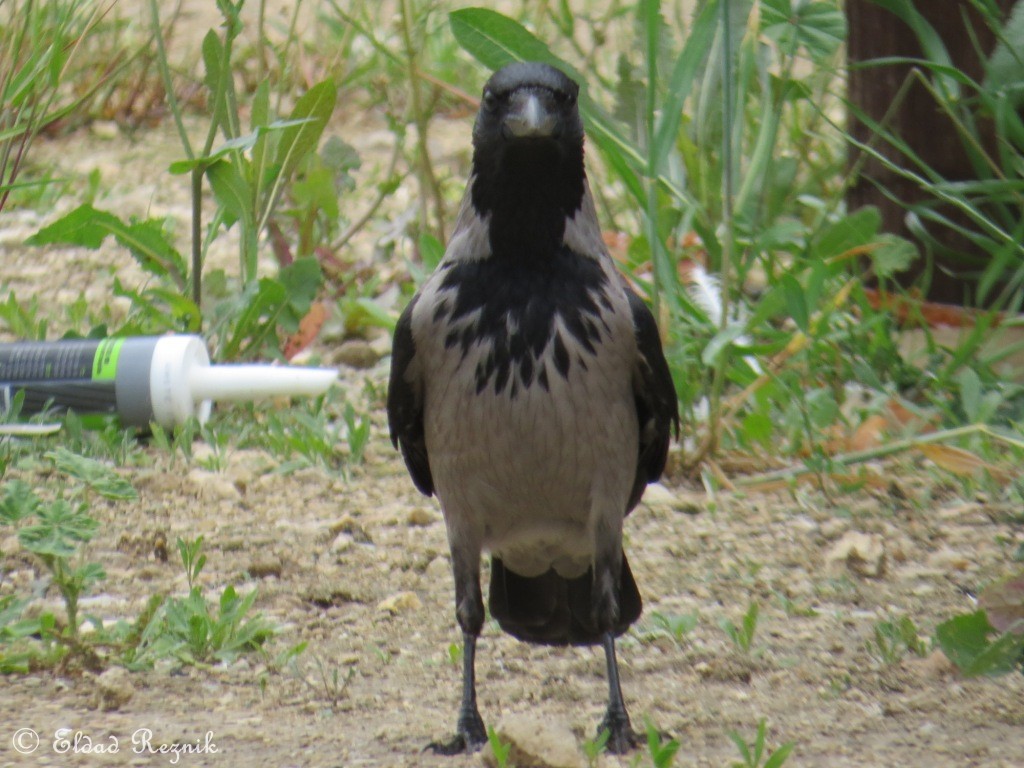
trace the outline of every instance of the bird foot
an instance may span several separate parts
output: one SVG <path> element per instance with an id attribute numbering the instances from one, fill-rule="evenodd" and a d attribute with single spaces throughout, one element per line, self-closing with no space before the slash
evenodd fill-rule
<path id="1" fill-rule="evenodd" d="M 450 756 L 460 754 L 470 754 L 479 751 L 487 741 L 487 733 L 481 717 L 477 711 L 460 713 L 456 735 L 448 741 L 431 742 L 425 749 L 436 754 Z"/>
<path id="2" fill-rule="evenodd" d="M 620 713 L 609 710 L 598 726 L 597 733 L 599 738 L 604 731 L 609 731 L 609 737 L 606 743 L 606 748 L 609 753 L 620 755 L 625 754 L 639 747 L 645 743 L 644 737 L 632 729 L 628 714 L 624 711 Z"/>

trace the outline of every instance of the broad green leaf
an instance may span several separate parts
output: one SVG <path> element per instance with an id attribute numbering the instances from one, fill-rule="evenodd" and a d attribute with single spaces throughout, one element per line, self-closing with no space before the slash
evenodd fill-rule
<path id="1" fill-rule="evenodd" d="M 270 81 L 264 78 L 257 86 L 253 95 L 250 119 L 250 131 L 257 134 L 259 128 L 267 126 L 270 121 Z"/>
<path id="2" fill-rule="evenodd" d="M 275 161 L 281 177 L 289 179 L 298 164 L 308 153 L 316 151 L 323 131 L 335 108 L 337 92 L 333 79 L 329 78 L 312 87 L 297 101 L 289 119 L 293 121 L 304 121 L 300 124 L 293 124 L 284 130 L 279 139 Z"/>
<path id="3" fill-rule="evenodd" d="M 478 7 L 453 10 L 448 16 L 453 35 L 462 47 L 487 67 L 495 70 L 515 61 L 529 60 L 545 62 L 559 67 L 583 87 L 585 82 L 579 73 L 555 56 L 548 46 L 517 22 L 493 10 Z"/>
<path id="4" fill-rule="evenodd" d="M 269 278 L 263 278 L 254 284 L 244 308 L 235 322 L 233 331 L 223 350 L 223 357 L 228 360 L 235 359 L 245 352 L 251 350 L 260 350 L 267 341 L 275 336 L 278 320 L 285 307 L 288 291 L 280 281 Z"/>
<path id="5" fill-rule="evenodd" d="M 852 248 L 865 245 L 875 240 L 881 225 L 881 216 L 877 208 L 867 206 L 847 215 L 823 230 L 816 238 L 812 246 L 812 252 L 817 258 L 826 259 L 840 255 Z"/>
<path id="6" fill-rule="evenodd" d="M 761 20 L 762 30 L 765 35 L 777 41 L 781 49 L 789 54 L 794 54 L 799 47 L 805 48 L 812 59 L 819 60 L 831 56 L 846 39 L 846 21 L 843 11 L 835 3 L 805 2 L 801 0 L 764 0 L 761 4 Z"/>
<path id="7" fill-rule="evenodd" d="M 204 37 L 201 48 L 204 65 L 204 81 L 209 93 L 208 99 L 211 106 L 215 111 L 213 118 L 221 127 L 228 124 L 224 117 L 227 101 L 223 97 L 227 78 L 233 77 L 229 67 L 225 67 L 223 61 L 225 50 L 215 31 L 210 29 Z"/>
<path id="8" fill-rule="evenodd" d="M 438 238 L 428 232 L 424 232 L 419 239 L 419 254 L 423 264 L 428 270 L 434 270 L 440 262 L 444 255 L 445 250 L 444 246 Z"/>
<path id="9" fill-rule="evenodd" d="M 41 229 L 25 241 L 28 245 L 43 245 L 54 244 L 77 245 L 93 249 L 98 248 L 109 234 L 116 228 L 122 224 L 118 218 L 112 214 L 100 211 L 87 204 L 83 204 L 49 225 Z"/>
<path id="10" fill-rule="evenodd" d="M 373 299 L 369 297 L 360 297 L 356 299 L 355 303 L 365 314 L 368 321 L 367 324 L 393 331 L 397 322 L 397 317 L 392 313 L 383 308 Z"/>
<path id="11" fill-rule="evenodd" d="M 254 186 L 253 199 L 258 202 L 262 199 L 264 184 L 269 180 L 268 166 L 274 150 L 273 143 L 267 132 L 260 130 L 270 123 L 270 93 L 269 80 L 264 79 L 257 87 L 253 96 L 250 127 L 252 132 L 257 135 L 257 139 L 252 148 L 251 157 L 251 182 Z"/>
<path id="12" fill-rule="evenodd" d="M 706 365 L 711 366 L 717 365 L 722 354 L 728 348 L 746 331 L 743 323 L 730 323 L 716 334 L 708 343 L 701 355 L 702 362 Z"/>
<path id="13" fill-rule="evenodd" d="M 330 168 L 321 161 L 317 161 L 294 181 L 291 187 L 291 193 L 297 207 L 302 210 L 318 211 L 331 220 L 337 219 L 339 215 L 338 196 L 334 174 Z"/>
<path id="14" fill-rule="evenodd" d="M 715 35 L 715 29 L 720 17 L 718 12 L 719 0 L 712 0 L 705 4 L 698 14 L 670 75 L 664 100 L 660 107 L 660 114 L 655 132 L 654 167 L 661 167 L 676 140 L 682 118 L 684 102 L 691 92 L 698 77 L 703 74 L 703 69 Z"/>
<path id="15" fill-rule="evenodd" d="M 286 331 L 291 332 L 297 330 L 299 321 L 306 315 L 322 284 L 322 273 L 319 261 L 312 257 L 297 258 L 292 264 L 280 270 L 278 280 L 285 290 L 289 312 L 284 314 L 281 319 Z"/>
<path id="16" fill-rule="evenodd" d="M 38 523 L 21 529 L 18 535 L 20 543 L 28 550 L 38 555 L 58 557 L 68 557 L 75 553 L 78 544 L 89 541 L 98 529 L 99 523 L 85 514 L 85 505 L 80 504 L 74 507 L 64 499 L 58 499 L 47 505 L 41 506 L 37 513 Z"/>
<path id="17" fill-rule="evenodd" d="M 903 271 L 907 270 L 918 257 L 918 249 L 912 242 L 896 235 L 887 233 L 878 238 L 879 245 L 870 253 L 874 275 L 880 278 L 886 278 Z"/>
<path id="18" fill-rule="evenodd" d="M 980 610 L 973 613 L 956 616 L 937 626 L 935 636 L 936 642 L 946 656 L 961 670 L 969 668 L 976 658 L 982 654 L 989 644 L 988 637 L 995 631 L 989 622 L 984 611 Z"/>
<path id="19" fill-rule="evenodd" d="M 961 406 L 969 422 L 976 423 L 982 400 L 982 385 L 980 377 L 972 368 L 965 367 L 958 371 L 954 378 L 959 388 Z"/>
<path id="20" fill-rule="evenodd" d="M 997 637 L 990 643 L 965 667 L 960 669 L 965 677 L 985 676 L 998 676 L 1009 673 L 1020 667 L 1024 658 L 1024 634 L 1017 634 L 1009 631 Z"/>
<path id="21" fill-rule="evenodd" d="M 985 89 L 1005 90 L 1009 95 L 1012 104 L 1017 107 L 1024 98 L 1024 5 L 1015 3 L 995 49 L 990 57 L 986 70 Z"/>
<path id="22" fill-rule="evenodd" d="M 3 488 L 3 495 L 0 499 L 0 522 L 10 525 L 14 525 L 36 513 L 40 507 L 41 503 L 39 499 L 28 484 L 21 480 L 16 479 L 6 483 Z"/>
<path id="23" fill-rule="evenodd" d="M 770 445 L 774 433 L 775 427 L 774 423 L 770 417 L 766 414 L 761 412 L 751 412 L 744 417 L 742 424 L 742 432 L 749 441 L 761 443 L 765 445 Z"/>
<path id="24" fill-rule="evenodd" d="M 121 477 L 111 468 L 97 460 L 77 454 L 65 448 L 60 447 L 44 455 L 53 462 L 57 470 L 80 480 L 105 498 L 116 500 L 133 500 L 137 498 L 137 493 L 129 481 Z"/>
<path id="25" fill-rule="evenodd" d="M 153 219 L 124 226 L 120 221 L 113 231 L 117 241 L 128 249 L 141 267 L 151 274 L 171 277 L 180 288 L 186 284 L 186 269 L 184 261 L 176 249 L 170 244 L 167 233 L 164 228 L 164 222 Z"/>
<path id="26" fill-rule="evenodd" d="M 184 286 L 186 271 L 184 260 L 170 242 L 162 221 L 155 219 L 139 222 L 126 223 L 114 215 L 85 204 L 40 230 L 25 241 L 31 245 L 60 244 L 76 245 L 94 249 L 98 248 L 108 235 L 112 234 L 121 245 L 127 248 L 142 267 L 151 274 L 172 278 L 178 286 Z"/>
<path id="27" fill-rule="evenodd" d="M 225 160 L 219 160 L 207 168 L 206 174 L 218 203 L 225 209 L 225 223 L 229 226 L 240 219 L 244 227 L 251 229 L 254 225 L 253 199 L 251 187 L 232 163 Z"/>
<path id="28" fill-rule="evenodd" d="M 362 162 L 358 151 L 352 146 L 337 136 L 330 136 L 324 142 L 319 155 L 323 163 L 336 174 L 347 176 L 350 172 L 359 168 Z"/>
<path id="29" fill-rule="evenodd" d="M 805 290 L 791 273 L 786 273 L 779 279 L 779 284 L 782 289 L 788 313 L 790 317 L 800 329 L 806 332 L 809 330 L 809 310 Z"/>
<path id="30" fill-rule="evenodd" d="M 785 743 L 775 750 L 764 764 L 764 768 L 780 768 L 788 758 L 795 746 L 795 742 L 790 741 Z"/>
<path id="31" fill-rule="evenodd" d="M 254 156 L 263 139 L 272 132 L 303 125 L 311 121 L 310 119 L 299 119 L 295 120 L 279 120 L 266 125 L 259 126 L 249 133 L 225 141 L 205 156 L 186 160 L 176 161 L 169 166 L 169 172 L 174 175 L 189 173 L 196 168 L 208 166 L 234 152 L 242 152 L 252 149 Z"/>

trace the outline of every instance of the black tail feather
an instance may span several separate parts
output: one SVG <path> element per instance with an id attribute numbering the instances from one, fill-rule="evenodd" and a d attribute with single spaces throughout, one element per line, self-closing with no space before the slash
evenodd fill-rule
<path id="1" fill-rule="evenodd" d="M 537 577 L 523 577 L 507 569 L 499 558 L 492 557 L 489 599 L 490 612 L 504 631 L 523 641 L 549 645 L 589 645 L 602 643 L 603 633 L 594 623 L 591 592 L 593 579 L 592 568 L 578 578 L 561 577 L 552 569 Z M 640 617 L 642 601 L 626 557 L 623 553 L 619 588 L 619 620 L 614 630 L 616 635 L 621 635 Z"/>

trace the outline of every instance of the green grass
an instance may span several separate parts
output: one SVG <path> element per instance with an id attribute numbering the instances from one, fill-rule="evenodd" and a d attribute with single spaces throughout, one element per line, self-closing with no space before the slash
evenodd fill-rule
<path id="1" fill-rule="evenodd" d="M 736 746 L 741 755 L 742 761 L 733 763 L 734 768 L 780 768 L 789 757 L 795 746 L 795 742 L 787 742 L 773 751 L 767 751 L 766 742 L 767 730 L 766 719 L 760 719 L 753 742 L 748 744 L 740 734 L 734 731 L 729 732 L 730 738 Z"/>
<path id="2" fill-rule="evenodd" d="M 739 625 L 735 624 L 730 618 L 723 618 L 720 622 L 720 626 L 729 638 L 735 647 L 745 654 L 750 654 L 754 647 L 754 640 L 757 631 L 759 618 L 759 604 L 755 601 L 751 601 Z"/>
<path id="3" fill-rule="evenodd" d="M 919 657 L 927 656 L 930 645 L 919 637 L 918 629 L 911 618 L 906 615 L 878 622 L 874 626 L 873 637 L 866 642 L 866 651 L 877 661 L 884 666 L 891 666 L 897 664 L 909 653 Z"/>

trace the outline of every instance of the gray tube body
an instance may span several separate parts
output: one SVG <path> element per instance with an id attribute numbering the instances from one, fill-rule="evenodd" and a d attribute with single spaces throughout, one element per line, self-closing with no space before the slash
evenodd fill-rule
<path id="1" fill-rule="evenodd" d="M 30 414 L 51 410 L 59 412 L 73 410 L 81 414 L 116 414 L 125 426 L 147 427 L 153 417 L 150 387 L 150 371 L 155 348 L 161 336 L 95 340 L 66 340 L 50 342 L 23 342 L 0 344 L 0 408 L 8 410 L 17 392 L 24 392 L 23 412 Z"/>
<path id="2" fill-rule="evenodd" d="M 117 363 L 115 382 L 115 388 L 117 411 L 124 425 L 147 428 L 154 417 L 150 381 L 153 357 L 159 337 L 136 337 L 125 339 Z"/>

